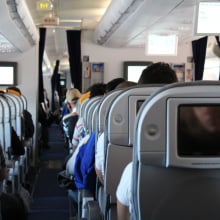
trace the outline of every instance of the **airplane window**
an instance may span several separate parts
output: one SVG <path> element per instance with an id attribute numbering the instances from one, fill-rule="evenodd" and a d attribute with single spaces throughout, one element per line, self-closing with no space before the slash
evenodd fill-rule
<path id="1" fill-rule="evenodd" d="M 178 139 L 178 152 L 179 156 L 199 156 L 203 157 L 208 156 L 213 156 L 220 155 L 220 105 L 212 105 L 196 105 L 195 106 L 189 105 L 180 105 L 178 108 L 178 133 L 177 131 Z"/>

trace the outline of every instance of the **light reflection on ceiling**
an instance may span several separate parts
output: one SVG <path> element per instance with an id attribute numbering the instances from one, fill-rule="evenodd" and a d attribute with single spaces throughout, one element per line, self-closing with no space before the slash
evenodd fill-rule
<path id="1" fill-rule="evenodd" d="M 17 48 L 16 48 L 0 33 L 0 53 L 5 53 L 18 52 Z"/>

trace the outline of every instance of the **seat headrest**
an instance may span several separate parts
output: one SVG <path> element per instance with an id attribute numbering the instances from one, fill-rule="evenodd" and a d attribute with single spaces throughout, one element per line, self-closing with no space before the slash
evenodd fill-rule
<path id="1" fill-rule="evenodd" d="M 135 152 L 137 159 L 143 163 L 160 166 L 172 167 L 205 168 L 220 168 L 220 148 L 218 144 L 220 139 L 220 83 L 218 82 L 205 81 L 201 82 L 177 83 L 170 86 L 166 86 L 150 97 L 142 106 L 141 110 L 138 115 L 135 126 Z"/>
<path id="2" fill-rule="evenodd" d="M 156 92 L 160 87 L 158 86 L 150 86 L 145 85 L 137 87 L 131 87 L 125 90 L 122 90 L 112 102 L 109 110 L 107 114 L 107 121 L 105 130 L 108 134 L 109 141 L 113 144 L 119 145 L 123 145 L 125 146 L 133 144 L 133 136 L 134 124 L 136 117 L 140 104 L 150 97 L 152 93 Z"/>

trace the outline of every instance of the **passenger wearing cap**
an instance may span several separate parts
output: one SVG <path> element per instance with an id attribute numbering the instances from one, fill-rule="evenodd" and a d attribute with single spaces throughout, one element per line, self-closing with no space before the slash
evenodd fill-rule
<path id="1" fill-rule="evenodd" d="M 67 139 L 70 147 L 73 145 L 71 143 L 72 137 L 76 123 L 78 119 L 78 115 L 76 111 L 76 108 L 78 100 L 81 96 L 81 94 L 78 89 L 72 88 L 71 88 L 67 90 L 66 95 L 66 103 L 70 113 L 64 116 L 62 120 L 63 122 L 63 129 L 65 133 Z M 72 149 L 73 151 L 76 149 Z"/>
<path id="2" fill-rule="evenodd" d="M 78 99 L 81 97 L 81 94 L 78 89 L 72 88 L 71 88 L 67 90 L 66 95 L 66 100 L 68 108 L 71 113 L 74 112 L 76 112 L 76 107 Z"/>

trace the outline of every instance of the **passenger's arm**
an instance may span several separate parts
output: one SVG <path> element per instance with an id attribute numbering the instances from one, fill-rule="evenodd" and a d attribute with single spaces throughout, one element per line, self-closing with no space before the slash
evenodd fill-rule
<path id="1" fill-rule="evenodd" d="M 125 204 L 122 204 L 118 199 L 117 201 L 117 219 L 120 220 L 130 220 L 130 218 L 129 207 L 124 205 Z"/>
<path id="2" fill-rule="evenodd" d="M 99 137 L 97 141 L 95 157 L 95 166 L 96 174 L 98 177 L 98 178 L 102 185 L 104 185 L 104 177 L 103 179 L 104 173 L 104 133 L 102 133 Z"/>
<path id="3" fill-rule="evenodd" d="M 132 163 L 129 163 L 125 168 L 123 172 L 119 183 L 117 189 L 116 193 L 117 201 L 117 214 L 118 220 L 129 220 L 130 218 L 130 210 L 132 210 L 131 203 L 130 204 L 131 198 L 131 187 L 132 169 Z"/>
<path id="4" fill-rule="evenodd" d="M 95 168 L 96 174 L 101 184 L 104 185 L 104 181 L 102 173 L 102 171 L 95 166 Z"/>
<path id="5" fill-rule="evenodd" d="M 8 168 L 6 166 L 4 167 L 0 170 L 0 181 L 2 181 L 7 178 L 8 174 Z"/>

